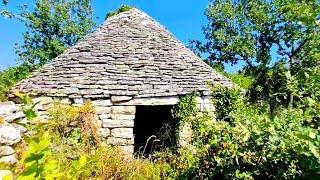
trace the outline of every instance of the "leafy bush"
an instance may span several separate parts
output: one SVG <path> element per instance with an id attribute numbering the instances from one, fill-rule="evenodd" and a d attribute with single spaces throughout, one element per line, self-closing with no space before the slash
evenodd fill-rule
<path id="1" fill-rule="evenodd" d="M 31 68 L 25 65 L 20 65 L 22 66 L 12 67 L 0 72 L 0 101 L 6 101 L 7 99 L 6 95 L 5 95 L 9 89 L 19 81 L 25 78 L 30 74 Z"/>
<path id="2" fill-rule="evenodd" d="M 307 122 L 314 118 L 305 113 L 306 111 L 301 109 L 283 110 L 274 116 L 270 116 L 270 114 L 266 107 L 258 107 L 247 102 L 245 98 L 241 97 L 239 91 L 235 89 L 230 92 L 227 88 L 214 87 L 215 94 L 219 94 L 219 99 L 212 99 L 216 105 L 220 105 L 217 119 L 213 119 L 205 113 L 194 113 L 196 109 L 192 100 L 195 96 L 182 99 L 178 107 L 177 114 L 182 117 L 183 123 L 189 122 L 193 131 L 193 148 L 189 148 L 188 153 L 180 151 L 177 158 L 169 153 L 163 156 L 158 160 L 169 162 L 176 171 L 167 173 L 173 174 L 181 178 L 211 179 L 290 179 L 303 176 L 316 175 L 320 173 L 320 158 L 319 154 L 320 140 L 319 129 L 309 127 Z M 233 97 L 224 105 L 224 100 Z M 183 107 L 187 112 L 182 111 L 179 107 Z M 224 121 L 226 116 L 228 116 L 228 121 Z M 188 117 L 192 114 L 193 118 Z M 189 104 L 189 107 L 184 107 Z"/>
<path id="3" fill-rule="evenodd" d="M 133 8 L 127 5 L 124 5 L 122 6 L 116 10 L 117 11 L 107 13 L 106 18 L 104 19 L 108 19 L 108 18 L 121 13 L 124 12 L 128 11 L 132 9 Z"/>

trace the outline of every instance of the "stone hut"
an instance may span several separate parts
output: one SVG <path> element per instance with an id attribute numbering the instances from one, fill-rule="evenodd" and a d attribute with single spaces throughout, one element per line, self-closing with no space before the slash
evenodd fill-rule
<path id="1" fill-rule="evenodd" d="M 39 116 L 46 117 L 47 105 L 57 98 L 66 104 L 80 105 L 90 100 L 94 106 L 98 115 L 101 135 L 108 144 L 118 145 L 128 152 L 133 153 L 135 145 L 145 142 L 148 137 L 156 132 L 152 132 L 159 127 L 163 121 L 170 120 L 172 107 L 178 103 L 179 97 L 195 91 L 199 92 L 198 102 L 201 108 L 210 108 L 209 101 L 210 92 L 207 87 L 207 81 L 226 86 L 231 86 L 231 82 L 226 78 L 216 72 L 191 51 L 181 43 L 161 25 L 146 14 L 136 9 L 132 9 L 109 18 L 102 26 L 46 65 L 21 82 L 11 90 L 10 94 L 17 92 L 27 93 L 33 97 L 35 101 L 40 101 L 38 112 Z"/>

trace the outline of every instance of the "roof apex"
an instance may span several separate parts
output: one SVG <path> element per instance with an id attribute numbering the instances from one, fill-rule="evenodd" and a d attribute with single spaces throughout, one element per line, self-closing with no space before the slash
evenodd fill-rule
<path id="1" fill-rule="evenodd" d="M 41 68 L 29 78 L 20 82 L 17 86 L 12 89 L 12 93 L 19 91 L 39 95 L 44 94 L 48 96 L 76 97 L 93 98 L 106 98 L 112 96 L 122 95 L 140 98 L 165 96 L 182 95 L 195 91 L 200 91 L 204 95 L 211 93 L 207 86 L 207 81 L 217 84 L 221 84 L 225 86 L 231 86 L 231 82 L 226 78 L 219 74 L 197 56 L 180 42 L 164 27 L 145 13 L 135 8 L 130 10 L 108 18 L 96 31 L 88 35 L 82 40 L 46 65 Z"/>

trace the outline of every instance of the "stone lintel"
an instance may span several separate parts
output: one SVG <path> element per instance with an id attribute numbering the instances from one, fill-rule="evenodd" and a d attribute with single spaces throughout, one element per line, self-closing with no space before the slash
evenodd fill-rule
<path id="1" fill-rule="evenodd" d="M 112 96 L 111 99 L 111 101 L 115 103 L 116 102 L 125 102 L 130 100 L 133 98 L 130 96 Z"/>
<path id="2" fill-rule="evenodd" d="M 179 97 L 177 96 L 169 96 L 167 97 L 159 97 L 143 98 L 139 98 L 133 99 L 127 102 L 115 102 L 114 105 L 132 105 L 130 106 L 139 105 L 152 105 L 150 106 L 157 105 L 174 105 L 178 104 L 179 100 Z"/>

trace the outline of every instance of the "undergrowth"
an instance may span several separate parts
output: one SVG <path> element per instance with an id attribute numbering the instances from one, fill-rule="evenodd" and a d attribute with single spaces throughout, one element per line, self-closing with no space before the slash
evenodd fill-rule
<path id="1" fill-rule="evenodd" d="M 0 102 L 2 101 L 6 101 L 8 100 L 6 96 L 7 91 L 14 85 L 19 81 L 25 78 L 29 75 L 31 71 L 31 67 L 30 67 L 26 65 L 19 65 L 21 66 L 13 67 L 9 68 L 3 71 L 0 71 Z"/>
<path id="2" fill-rule="evenodd" d="M 6 166 L 2 165 L 1 169 L 11 169 L 14 173 L 16 179 L 96 179 L 162 179 L 165 165 L 160 164 L 156 164 L 147 159 L 136 159 L 124 154 L 119 148 L 104 144 L 101 140 L 98 132 L 97 119 L 92 104 L 88 103 L 80 107 L 73 107 L 68 105 L 64 105 L 60 103 L 55 103 L 54 107 L 49 111 L 50 117 L 48 121 L 36 120 L 39 118 L 34 118 L 31 123 L 34 128 L 28 128 L 33 131 L 31 136 L 26 137 L 24 141 L 26 142 L 25 146 L 20 147 L 21 156 L 18 164 L 14 167 Z"/>

